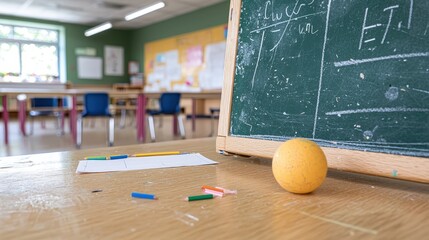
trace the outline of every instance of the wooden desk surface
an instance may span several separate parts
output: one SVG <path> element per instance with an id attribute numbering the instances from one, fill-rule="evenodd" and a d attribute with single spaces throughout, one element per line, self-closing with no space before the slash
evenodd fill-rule
<path id="1" fill-rule="evenodd" d="M 223 156 L 215 152 L 215 138 L 211 138 L 118 147 L 0 158 L 0 235 L 2 239 L 94 239 L 108 238 L 121 239 L 315 239 L 425 239 L 429 234 L 429 185 L 335 171 L 330 171 L 324 184 L 312 194 L 298 195 L 286 192 L 276 183 L 271 171 L 271 160 L 264 159 Z M 218 161 L 219 165 L 91 174 L 75 174 L 78 160 L 89 155 L 121 153 L 135 153 L 149 151 L 172 151 L 199 152 L 210 159 Z M 184 196 L 201 194 L 200 187 L 204 184 L 239 190 L 238 194 L 218 199 L 190 202 L 183 201 Z M 159 201 L 134 199 L 129 196 L 132 191 L 136 191 L 157 194 Z M 91 193 L 99 188 L 103 192 Z"/>

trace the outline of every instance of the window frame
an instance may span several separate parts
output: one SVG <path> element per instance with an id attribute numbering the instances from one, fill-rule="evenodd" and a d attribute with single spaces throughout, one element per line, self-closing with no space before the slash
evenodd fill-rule
<path id="1" fill-rule="evenodd" d="M 0 19 L 0 24 L 12 27 L 13 29 L 16 27 L 23 27 L 55 31 L 58 33 L 58 42 L 52 42 L 36 40 L 28 40 L 18 39 L 4 38 L 0 38 L 0 42 L 11 43 L 16 43 L 19 47 L 19 51 L 20 71 L 22 74 L 22 44 L 32 44 L 50 46 L 57 46 L 57 55 L 58 61 L 57 65 L 58 69 L 58 74 L 59 82 L 52 82 L 53 83 L 67 83 L 66 64 L 66 60 L 65 51 L 66 53 L 65 44 L 65 28 L 59 25 L 47 24 L 30 22 L 4 19 Z M 49 84 L 50 82 L 44 82 Z"/>

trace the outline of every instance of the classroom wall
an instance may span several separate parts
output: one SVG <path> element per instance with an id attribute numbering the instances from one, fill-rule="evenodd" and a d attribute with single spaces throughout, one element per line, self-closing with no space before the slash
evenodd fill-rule
<path id="1" fill-rule="evenodd" d="M 89 37 L 84 37 L 84 31 L 92 27 L 83 25 L 62 23 L 61 22 L 49 21 L 35 19 L 10 16 L 0 15 L 1 19 L 15 20 L 64 26 L 65 30 L 66 54 L 67 82 L 73 84 L 104 85 L 108 85 L 116 83 L 120 83 L 129 82 L 129 77 L 127 73 L 127 65 L 131 49 L 130 36 L 132 31 L 128 30 L 120 30 L 114 29 Z M 109 45 L 120 46 L 124 48 L 124 76 L 103 76 L 102 80 L 86 79 L 78 79 L 77 72 L 77 56 L 74 49 L 86 47 L 95 48 L 97 57 L 104 57 L 104 45 Z"/>
<path id="2" fill-rule="evenodd" d="M 130 58 L 131 45 L 130 40 L 130 30 L 121 30 L 113 29 L 88 37 L 84 37 L 84 31 L 88 29 L 88 26 L 74 25 L 66 25 L 66 37 L 67 75 L 69 80 L 74 84 L 93 84 L 95 85 L 100 84 L 129 83 L 128 66 L 128 62 Z M 85 47 L 95 48 L 99 57 L 104 57 L 104 45 L 119 46 L 124 48 L 124 76 L 103 76 L 103 80 L 86 80 L 78 79 L 76 63 L 77 56 L 74 49 Z"/>
<path id="3" fill-rule="evenodd" d="M 227 24 L 229 12 L 229 1 L 225 1 L 199 10 L 157 23 L 151 25 L 134 31 L 131 34 L 132 50 L 131 59 L 140 62 L 140 68 L 143 69 L 144 63 L 144 44 L 153 41 L 173 36 L 191 32 L 223 24 Z"/>
<path id="4" fill-rule="evenodd" d="M 129 60 L 139 61 L 141 72 L 143 69 L 144 44 L 151 41 L 199 30 L 223 24 L 227 24 L 229 7 L 229 1 L 225 1 L 193 12 L 176 17 L 136 30 L 123 30 L 113 29 L 88 37 L 84 37 L 84 31 L 92 27 L 83 25 L 63 23 L 59 22 L 19 17 L 0 15 L 2 19 L 16 20 L 40 23 L 59 25 L 65 27 L 66 37 L 66 52 L 67 82 L 76 85 L 86 84 L 91 85 L 107 85 L 117 83 L 129 83 L 129 77 L 127 73 Z M 97 52 L 96 56 L 100 57 L 104 56 L 104 45 L 124 46 L 124 76 L 119 77 L 103 76 L 103 80 L 83 79 L 78 79 L 77 72 L 77 56 L 74 49 L 88 47 L 95 48 Z"/>

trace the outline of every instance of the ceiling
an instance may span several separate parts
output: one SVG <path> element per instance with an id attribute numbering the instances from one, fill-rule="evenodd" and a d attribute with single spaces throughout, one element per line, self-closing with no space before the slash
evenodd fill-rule
<path id="1" fill-rule="evenodd" d="M 162 0 L 166 6 L 164 8 L 127 22 L 124 19 L 125 15 L 136 11 L 161 1 L 161 0 L 0 0 L 0 14 L 56 21 L 67 23 L 73 23 L 93 26 L 109 21 L 112 23 L 114 28 L 127 29 L 132 29 L 139 28 L 199 9 L 211 5 L 225 1 L 226 0 Z"/>

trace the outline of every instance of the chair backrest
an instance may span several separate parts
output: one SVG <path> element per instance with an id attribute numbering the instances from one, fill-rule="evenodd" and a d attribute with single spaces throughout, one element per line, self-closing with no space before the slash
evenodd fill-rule
<path id="1" fill-rule="evenodd" d="M 162 93 L 160 98 L 159 101 L 160 107 L 160 111 L 164 114 L 175 114 L 180 112 L 180 102 L 181 94 L 179 93 Z"/>
<path id="2" fill-rule="evenodd" d="M 31 107 L 35 108 L 42 107 L 58 107 L 58 99 L 56 98 L 32 98 L 31 101 Z"/>
<path id="3" fill-rule="evenodd" d="M 109 97 L 107 93 L 86 93 L 84 96 L 84 109 L 82 113 L 83 118 L 84 117 L 89 116 L 110 116 L 109 106 L 110 102 Z"/>

